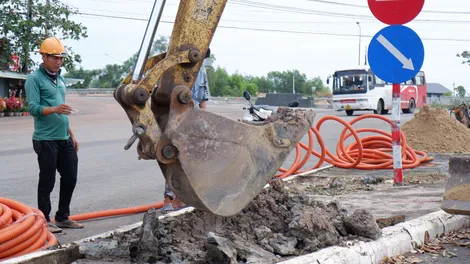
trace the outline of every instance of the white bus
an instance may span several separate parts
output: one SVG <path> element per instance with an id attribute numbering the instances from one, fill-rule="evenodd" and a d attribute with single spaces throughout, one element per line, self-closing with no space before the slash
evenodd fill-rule
<path id="1" fill-rule="evenodd" d="M 392 84 L 385 82 L 377 77 L 368 66 L 358 66 L 354 68 L 337 71 L 327 79 L 327 83 L 331 85 L 331 89 L 333 93 L 333 108 L 338 111 L 344 110 L 348 116 L 352 116 L 355 111 L 368 111 L 372 110 L 375 114 L 387 114 L 392 105 Z M 421 107 L 426 104 L 427 96 L 425 74 L 421 70 L 413 79 L 401 84 L 401 108 L 404 113 L 413 113 L 416 107 Z"/>

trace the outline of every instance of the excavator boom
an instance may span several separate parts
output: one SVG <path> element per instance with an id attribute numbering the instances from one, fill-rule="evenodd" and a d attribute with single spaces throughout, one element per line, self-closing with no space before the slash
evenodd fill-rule
<path id="1" fill-rule="evenodd" d="M 134 69 L 115 91 L 114 97 L 126 112 L 132 125 L 133 135 L 125 148 L 128 149 L 138 139 L 137 151 L 141 159 L 156 159 L 168 184 L 178 197 L 187 204 L 223 216 L 234 215 L 243 209 L 263 188 L 273 177 L 289 154 L 313 124 L 314 113 L 310 111 L 282 108 L 265 124 L 261 126 L 251 125 L 233 120 L 211 112 L 198 109 L 192 99 L 191 89 L 205 57 L 225 7 L 227 0 L 181 0 L 167 52 L 148 59 L 148 49 L 152 42 L 165 1 L 156 2 L 139 54 L 139 58 Z"/>

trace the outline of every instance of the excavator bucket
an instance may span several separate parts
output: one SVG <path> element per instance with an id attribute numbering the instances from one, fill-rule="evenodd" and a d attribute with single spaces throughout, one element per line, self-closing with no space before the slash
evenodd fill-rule
<path id="1" fill-rule="evenodd" d="M 449 161 L 449 171 L 450 177 L 448 180 L 446 188 L 441 206 L 442 210 L 450 214 L 465 215 L 470 215 L 470 157 L 451 157 Z"/>
<path id="2" fill-rule="evenodd" d="M 221 216 L 228 216 L 233 215 L 242 210 L 264 187 L 272 178 L 285 161 L 291 151 L 312 126 L 314 115 L 313 111 L 295 110 L 287 108 L 280 108 L 273 118 L 268 124 L 257 126 L 235 121 L 213 113 L 193 108 L 184 118 L 173 131 L 167 131 L 166 135 L 171 139 L 171 143 L 178 151 L 177 161 L 167 165 L 161 165 L 166 179 L 172 189 L 181 200 L 188 204 Z M 168 127 L 173 127 L 169 122 Z"/>

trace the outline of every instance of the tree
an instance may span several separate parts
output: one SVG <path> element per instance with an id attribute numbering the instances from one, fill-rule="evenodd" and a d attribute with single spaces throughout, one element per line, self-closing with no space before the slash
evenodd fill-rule
<path id="1" fill-rule="evenodd" d="M 462 62 L 462 64 L 469 64 L 470 66 L 470 52 L 465 50 L 460 54 L 455 55 L 460 58 L 465 59 Z"/>
<path id="2" fill-rule="evenodd" d="M 462 86 L 458 86 L 457 89 L 457 93 L 459 97 L 465 97 L 466 93 L 466 91 L 464 87 Z"/>
<path id="3" fill-rule="evenodd" d="M 135 66 L 137 59 L 137 53 L 134 54 L 134 55 L 129 58 L 125 61 L 124 62 L 122 66 L 122 71 L 123 69 L 124 73 L 128 73 L 133 70 L 134 65 Z"/>
<path id="4" fill-rule="evenodd" d="M 242 95 L 245 90 L 247 91 L 252 95 L 256 95 L 258 91 L 258 88 L 255 83 L 251 82 L 243 82 L 241 85 L 240 90 Z"/>
<path id="5" fill-rule="evenodd" d="M 169 43 L 169 37 L 167 36 L 161 36 L 156 40 L 155 40 L 150 51 L 150 57 L 161 54 L 162 53 L 167 52 Z"/>
<path id="6" fill-rule="evenodd" d="M 313 95 L 313 91 L 311 86 L 307 85 L 308 80 L 306 74 L 301 74 L 299 71 L 295 70 L 291 72 L 289 72 L 289 76 L 294 76 L 290 78 L 292 79 L 290 80 L 294 79 L 296 83 L 292 83 L 290 87 L 294 87 L 295 91 L 295 93 L 299 93 L 305 96 L 311 96 Z"/>
<path id="7" fill-rule="evenodd" d="M 0 34 L 6 41 L 5 46 L 1 49 L 0 60 L 3 62 L 11 62 L 10 55 L 15 53 L 20 57 L 21 71 L 28 72 L 31 66 L 36 65 L 30 56 L 30 52 L 39 50 L 42 40 L 49 36 L 57 36 L 63 39 L 71 39 L 78 40 L 87 37 L 87 28 L 80 23 L 77 23 L 71 20 L 71 16 L 78 14 L 78 10 L 73 8 L 59 0 L 49 1 L 49 4 L 42 0 L 5 0 L 0 3 Z M 75 62 L 80 63 L 81 59 L 80 54 L 75 54 L 70 47 L 65 47 L 70 56 L 66 58 L 64 64 L 67 69 L 73 68 Z"/>
<path id="8" fill-rule="evenodd" d="M 323 83 L 319 77 L 314 78 L 310 80 L 307 78 L 306 74 L 300 73 L 297 69 L 292 71 L 282 71 L 284 72 L 275 71 L 269 72 L 266 79 L 260 78 L 254 80 L 254 82 L 258 84 L 260 91 L 264 92 L 293 93 L 293 85 L 296 93 L 300 93 L 304 96 L 313 96 L 314 94 L 317 96 L 328 96 L 330 92 L 328 88 L 323 85 Z"/>
<path id="9" fill-rule="evenodd" d="M 206 70 L 209 84 L 210 94 L 213 96 L 220 96 L 229 95 L 231 94 L 230 90 L 231 90 L 229 82 L 230 77 L 226 70 L 224 68 L 219 67 L 215 70 L 212 68 L 207 68 Z"/>
<path id="10" fill-rule="evenodd" d="M 287 93 L 292 92 L 292 77 L 289 77 L 287 72 L 272 71 L 267 74 L 267 79 L 272 83 L 273 87 L 273 92 L 282 93 Z"/>
<path id="11" fill-rule="evenodd" d="M 269 81 L 266 77 L 262 76 L 263 77 L 255 77 L 251 78 L 251 82 L 252 82 L 256 85 L 259 90 L 259 92 L 268 93 L 274 92 L 274 87 L 273 83 Z"/>
<path id="12" fill-rule="evenodd" d="M 444 94 L 443 92 L 443 96 L 452 96 L 452 92 L 445 92 Z"/>
<path id="13" fill-rule="evenodd" d="M 99 74 L 98 78 L 93 81 L 92 80 L 91 86 L 97 88 L 117 88 L 123 79 L 124 77 L 124 73 L 122 65 L 114 64 L 108 64 L 103 71 Z"/>
<path id="14" fill-rule="evenodd" d="M 324 86 L 323 82 L 320 77 L 315 77 L 307 82 L 307 86 L 311 87 L 313 89 L 314 93 L 315 96 L 320 97 L 330 97 L 331 95 L 331 90 L 326 86 Z"/>
<path id="15" fill-rule="evenodd" d="M 82 67 L 81 66 L 78 70 L 74 68 L 69 70 L 64 75 L 65 78 L 73 78 L 84 79 L 84 83 L 77 83 L 72 85 L 71 87 L 74 88 L 88 88 L 95 77 L 95 76 L 99 74 L 99 70 L 86 70 Z"/>

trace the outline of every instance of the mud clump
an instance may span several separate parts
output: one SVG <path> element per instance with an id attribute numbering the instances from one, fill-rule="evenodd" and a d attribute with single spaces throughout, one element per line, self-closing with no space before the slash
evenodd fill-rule
<path id="1" fill-rule="evenodd" d="M 344 217 L 344 224 L 348 233 L 373 239 L 378 239 L 381 233 L 379 226 L 375 223 L 377 222 L 369 211 L 363 209 L 359 209 L 354 212 L 351 216 Z"/>
<path id="2" fill-rule="evenodd" d="M 420 151 L 440 153 L 466 153 L 470 152 L 470 129 L 453 118 L 446 110 L 438 108 L 432 108 L 426 105 L 414 116 L 414 118 L 403 125 L 402 129 L 405 134 L 407 142 L 413 149 Z"/>
<path id="3" fill-rule="evenodd" d="M 380 218 L 376 220 L 376 221 L 380 228 L 383 228 L 396 225 L 397 224 L 405 222 L 406 216 L 404 215 L 395 215 L 397 216 L 393 216 L 386 218 Z"/>
<path id="4" fill-rule="evenodd" d="M 282 181 L 276 181 L 271 188 L 265 189 L 241 212 L 235 216 L 225 217 L 216 216 L 201 210 L 197 210 L 175 217 L 158 218 L 156 211 L 150 211 L 145 215 L 134 261 L 140 263 L 275 263 L 289 257 L 306 254 L 330 246 L 340 244 L 348 239 L 352 235 L 376 239 L 382 233 L 371 213 L 363 210 L 358 211 L 350 215 L 336 203 L 325 204 L 314 200 L 286 187 Z"/>
<path id="5" fill-rule="evenodd" d="M 274 122 L 278 120 L 282 120 L 284 122 L 291 122 L 293 121 L 297 123 L 303 123 L 306 121 L 312 125 L 315 116 L 315 112 L 311 110 L 293 109 L 285 107 L 279 107 L 276 113 L 274 113 L 268 117 L 267 122 Z"/>

